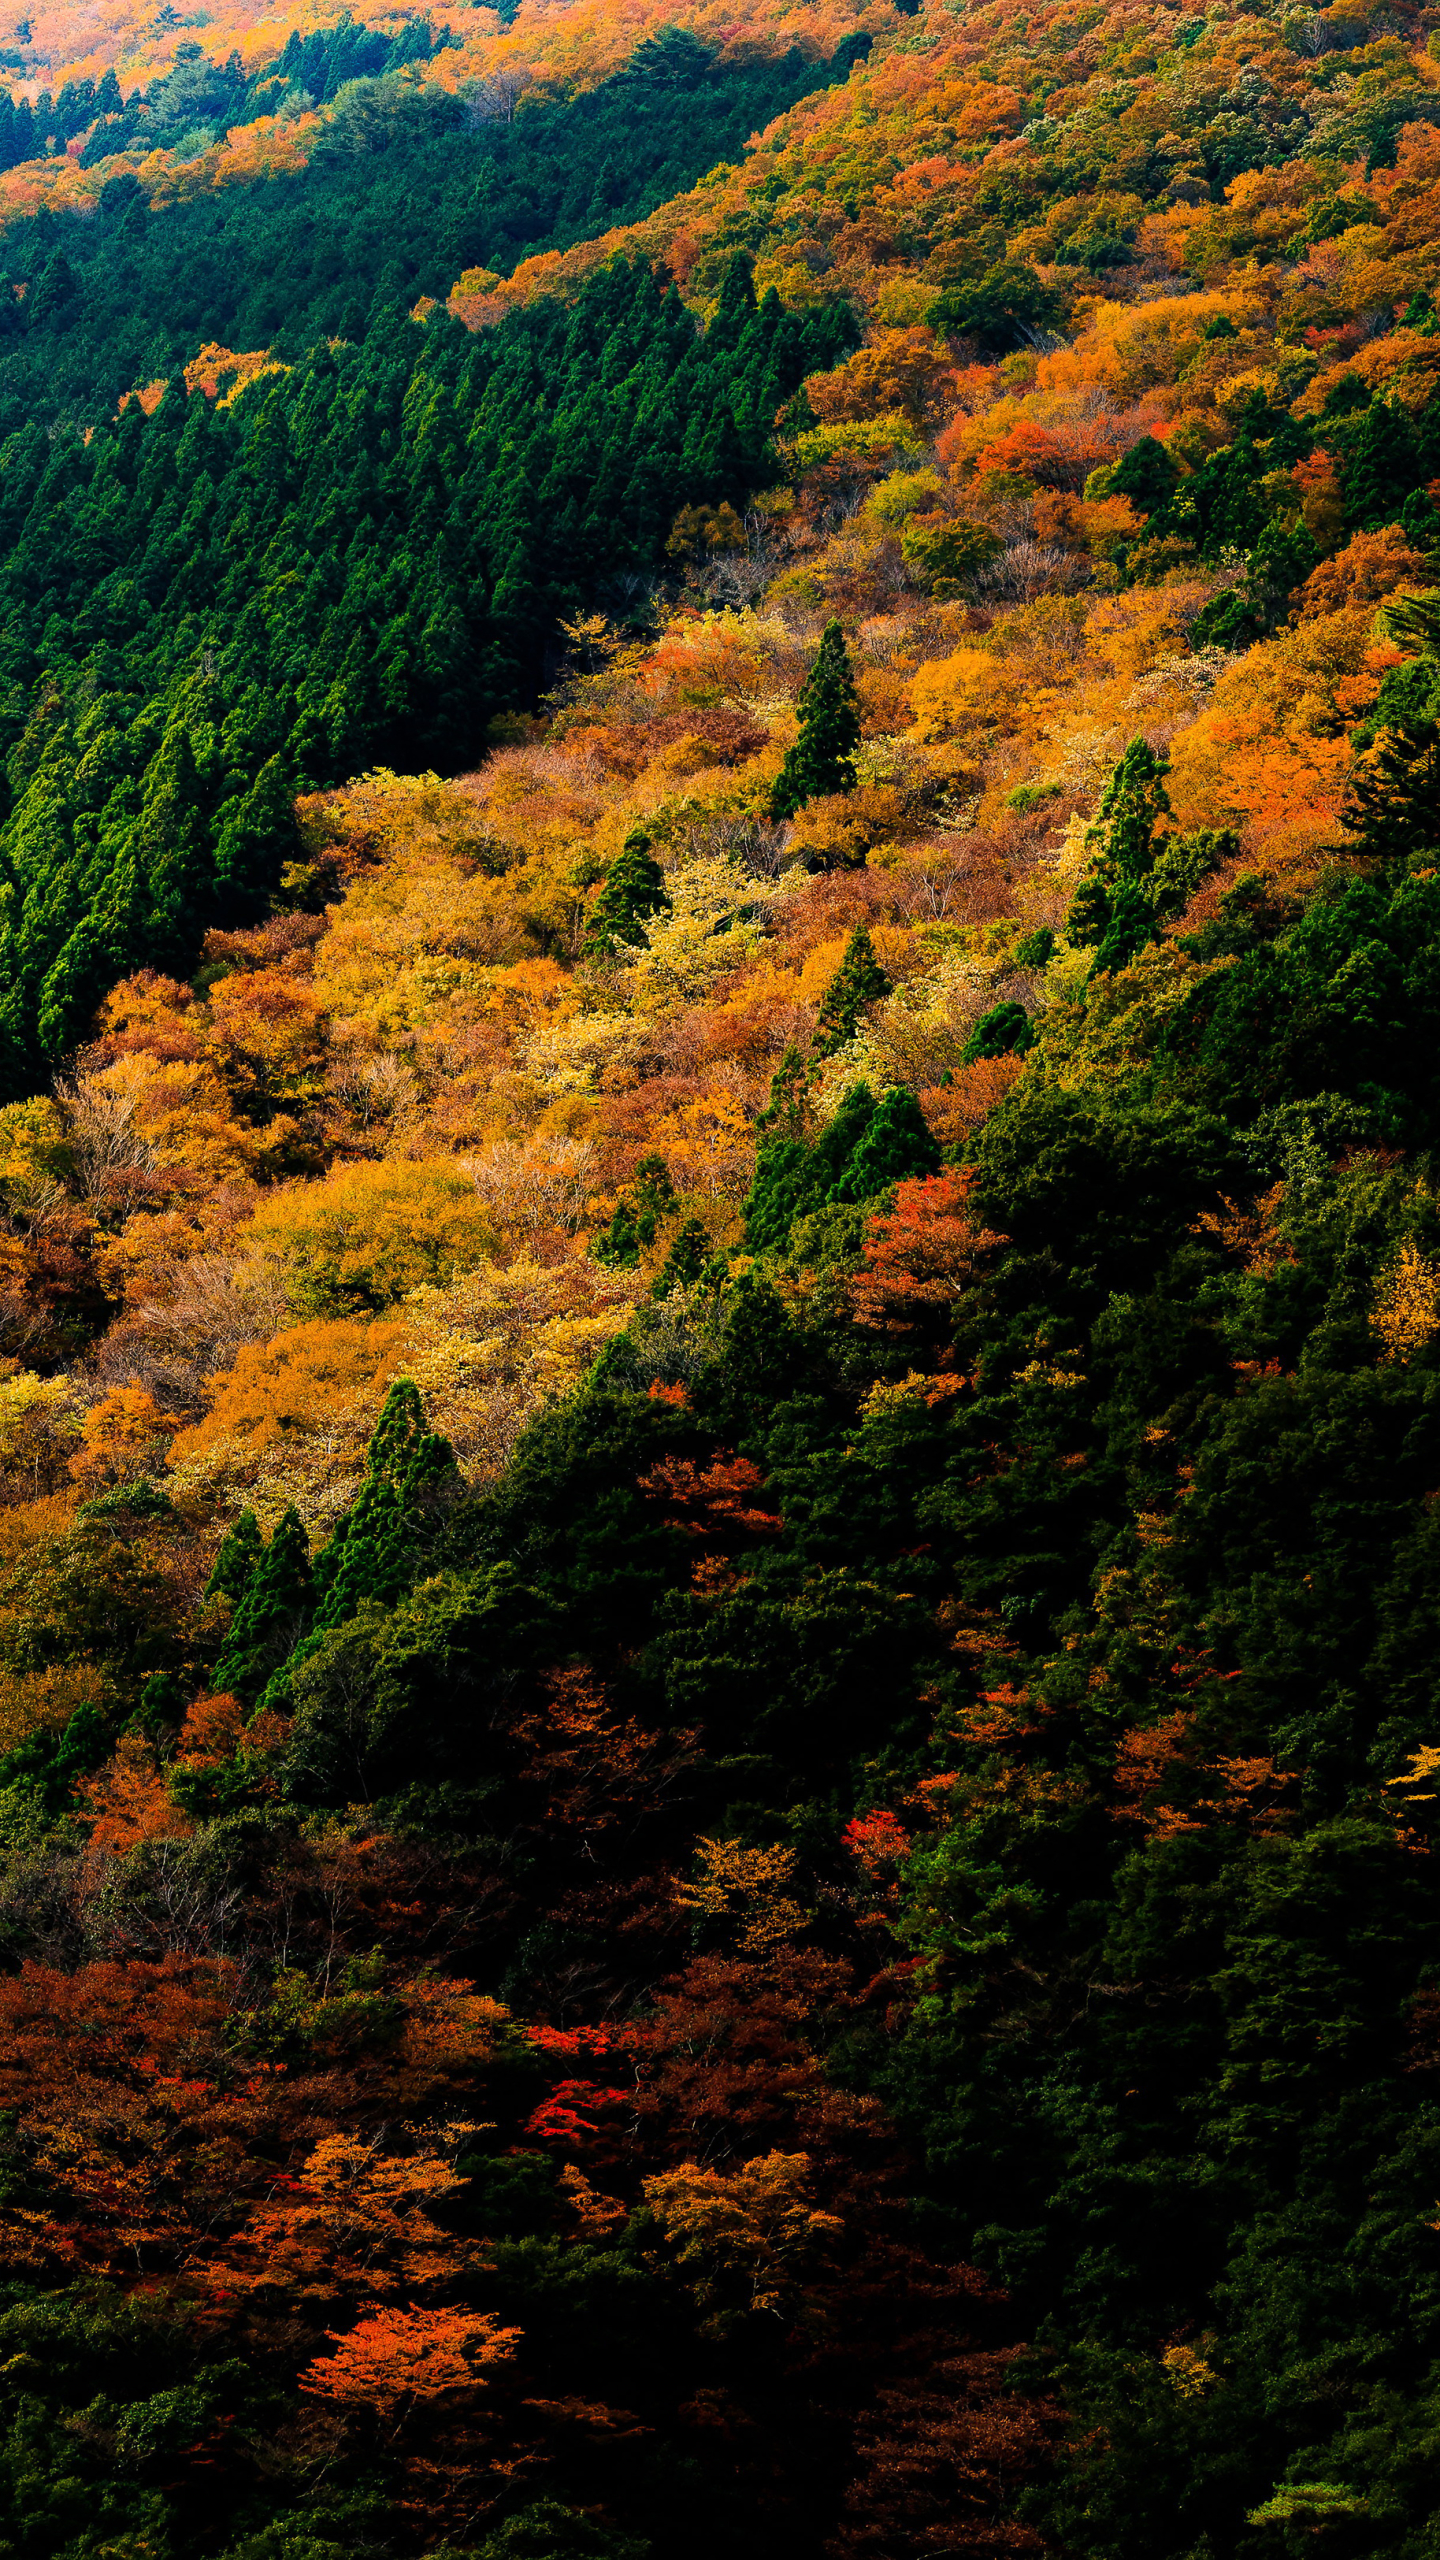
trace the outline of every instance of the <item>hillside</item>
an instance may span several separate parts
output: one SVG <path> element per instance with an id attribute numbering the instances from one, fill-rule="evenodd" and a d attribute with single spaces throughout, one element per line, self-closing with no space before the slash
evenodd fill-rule
<path id="1" fill-rule="evenodd" d="M 0 592 L 4 1089 L 0 1123 L 0 2549 L 44 2560 L 834 2560 L 1434 2560 L 1440 2096 L 1434 1409 L 1440 1388 L 1440 12 L 1084 6 L 744 13 L 553 5 L 495 14 L 246 17 L 218 0 L 192 35 L 108 5 L 16 27 L 16 95 L 130 66 L 146 99 L 4 173 Z M 201 41 L 250 120 L 141 149 L 181 42 Z"/>

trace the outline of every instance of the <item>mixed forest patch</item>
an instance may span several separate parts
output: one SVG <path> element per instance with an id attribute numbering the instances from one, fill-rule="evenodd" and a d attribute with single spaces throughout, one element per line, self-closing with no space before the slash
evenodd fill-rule
<path id="1" fill-rule="evenodd" d="M 284 153 L 155 139 L 183 33 L 148 34 L 140 106 L 97 101 L 130 20 L 69 67 L 71 132 L 4 174 L 10 331 L 0 351 L 0 930 L 0 2546 L 26 2560 L 727 2560 L 741 2540 L 765 2560 L 1434 2560 L 1440 2183 L 1436 1419 L 1440 1373 L 1440 11 L 1059 6 L 742 18 L 578 8 L 236 25 L 232 94 Z"/>

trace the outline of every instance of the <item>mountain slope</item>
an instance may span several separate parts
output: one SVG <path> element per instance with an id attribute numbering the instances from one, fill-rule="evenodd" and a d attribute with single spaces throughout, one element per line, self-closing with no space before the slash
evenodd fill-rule
<path id="1" fill-rule="evenodd" d="M 83 315 L 39 299 L 55 248 L 22 225 L 26 383 L 92 432 L 23 423 L 3 443 L 8 1101 L 0 1105 L 0 2541 L 46 2560 L 409 2560 L 771 2559 L 1433 2560 L 1436 2259 L 1434 1408 L 1440 1367 L 1439 149 L 1427 18 L 1061 7 L 887 19 L 863 61 L 752 62 L 588 8 L 484 29 L 484 59 L 580 60 L 585 90 L 464 143 L 499 180 L 449 308 L 370 286 L 357 334 L 327 343 L 353 249 L 296 248 L 294 337 L 183 354 L 204 302 L 164 315 L 177 380 L 91 383 L 126 256 L 159 307 L 165 243 L 221 239 L 205 153 L 192 208 L 82 233 Z M 447 202 L 446 134 L 335 160 L 391 93 L 378 79 L 305 129 L 306 172 L 224 201 L 240 312 L 300 208 L 326 208 L 332 245 Z M 814 83 L 729 166 L 624 228 L 577 243 L 587 152 L 635 108 L 618 57 L 667 95 L 628 186 L 701 147 L 746 84 Z M 405 99 L 422 124 L 462 56 L 447 46 Z"/>

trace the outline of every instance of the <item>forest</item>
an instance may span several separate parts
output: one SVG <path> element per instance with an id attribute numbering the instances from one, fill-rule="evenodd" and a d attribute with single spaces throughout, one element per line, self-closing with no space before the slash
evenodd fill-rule
<path id="1" fill-rule="evenodd" d="M 0 2560 L 731 2560 L 1351 2560 L 1440 2553 L 1440 690 L 1440 7 L 1143 1 L 525 1 L 504 11 L 88 5 L 0 25 L 0 1369 Z"/>

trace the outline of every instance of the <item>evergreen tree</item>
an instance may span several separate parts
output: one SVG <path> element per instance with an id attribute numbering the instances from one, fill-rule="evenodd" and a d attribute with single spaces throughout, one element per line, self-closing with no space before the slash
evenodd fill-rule
<path id="1" fill-rule="evenodd" d="M 941 1169 L 941 1151 L 923 1116 L 916 1095 L 910 1087 L 892 1087 L 883 1092 L 844 1169 L 831 1188 L 828 1198 L 839 1203 L 862 1203 L 900 1181 L 933 1175 Z"/>
<path id="2" fill-rule="evenodd" d="M 78 295 L 78 287 L 74 272 L 62 249 L 56 247 L 27 299 L 26 319 L 31 326 L 38 326 L 73 307 Z"/>
<path id="3" fill-rule="evenodd" d="M 787 1045 L 773 1077 L 767 1105 L 756 1117 L 757 1139 L 794 1140 L 805 1137 L 810 1121 L 808 1098 L 809 1076 L 804 1057 L 793 1041 Z"/>
<path id="4" fill-rule="evenodd" d="M 1420 654 L 1387 674 L 1368 726 L 1373 750 L 1353 773 L 1343 820 L 1369 855 L 1387 864 L 1404 863 L 1440 848 L 1440 609 L 1427 597 L 1390 605 L 1385 618 L 1398 641 L 1420 647 Z"/>
<path id="5" fill-rule="evenodd" d="M 1423 477 L 1415 433 L 1407 412 L 1397 404 L 1378 399 L 1366 410 L 1350 437 L 1343 464 L 1345 523 L 1355 529 L 1378 530 L 1398 520 L 1405 501 Z"/>
<path id="6" fill-rule="evenodd" d="M 878 961 L 868 928 L 862 924 L 854 928 L 840 966 L 823 995 L 817 1020 L 814 1054 L 819 1057 L 829 1056 L 855 1036 L 864 1011 L 889 993 L 893 982 Z"/>
<path id="7" fill-rule="evenodd" d="M 778 819 L 790 818 L 811 798 L 854 789 L 856 781 L 854 757 L 861 738 L 855 685 L 840 622 L 830 621 L 822 635 L 818 656 L 799 698 L 800 734 L 787 754 L 771 795 L 771 814 Z"/>
<path id="8" fill-rule="evenodd" d="M 613 955 L 617 950 L 637 947 L 643 942 L 642 923 L 653 915 L 669 912 L 671 903 L 662 872 L 650 849 L 650 838 L 638 828 L 628 835 L 621 853 L 610 866 L 599 893 L 591 907 L 582 944 L 584 955 L 591 958 Z"/>
<path id="9" fill-rule="evenodd" d="M 701 1279 L 711 1252 L 709 1232 L 701 1220 L 693 1218 L 684 1223 L 673 1240 L 661 1269 L 651 1289 L 652 1299 L 660 1302 L 678 1290 L 694 1287 Z"/>
<path id="10" fill-rule="evenodd" d="M 1071 941 L 1101 946 L 1094 967 L 1096 973 L 1122 966 L 1154 933 L 1156 916 L 1147 885 L 1155 863 L 1154 831 L 1158 818 L 1171 808 L 1163 783 L 1169 760 L 1156 756 L 1142 737 L 1134 740 L 1113 768 L 1086 841 L 1092 853 L 1091 865 L 1078 887 L 1066 924 Z"/>
<path id="11" fill-rule="evenodd" d="M 224 910 L 237 915 L 251 914 L 267 892 L 277 886 L 283 864 L 297 852 L 293 784 L 282 756 L 272 756 L 262 767 L 249 791 L 236 800 L 219 831 L 213 860 L 216 894 Z"/>
<path id="12" fill-rule="evenodd" d="M 258 1698 L 273 1672 L 292 1650 L 303 1629 L 312 1596 L 308 1535 L 294 1507 L 286 1510 L 258 1561 L 238 1606 L 215 1669 L 215 1687 L 252 1701 Z"/>
<path id="13" fill-rule="evenodd" d="M 366 1600 L 391 1605 L 414 1578 L 414 1552 L 437 1493 L 455 1479 L 454 1453 L 447 1440 L 428 1429 L 419 1392 L 411 1379 L 393 1381 L 368 1448 L 366 1481 L 356 1501 L 316 1561 L 314 1578 L 317 1602 L 314 1618 L 316 1631 L 353 1618 Z"/>
<path id="14" fill-rule="evenodd" d="M 851 1196 L 838 1188 L 875 1115 L 877 1106 L 869 1087 L 860 1081 L 847 1089 L 831 1119 L 809 1140 L 805 1133 L 809 1115 L 790 1060 L 797 1053 L 788 1053 L 776 1077 L 770 1112 L 761 1118 L 755 1177 L 744 1206 L 746 1250 L 753 1252 L 782 1252 L 788 1243 L 794 1222 L 835 1200 Z"/>
<path id="15" fill-rule="evenodd" d="M 1109 493 L 1127 496 L 1141 515 L 1151 519 L 1162 518 L 1180 479 L 1179 468 L 1167 447 L 1150 435 L 1142 436 L 1105 475 Z"/>
<path id="16" fill-rule="evenodd" d="M 254 1511 L 246 1508 L 224 1536 L 205 1590 L 206 1599 L 222 1596 L 238 1607 L 250 1585 L 257 1565 L 264 1551 L 264 1544 Z"/>
<path id="17" fill-rule="evenodd" d="M 1014 1001 L 1008 1001 L 987 1011 L 976 1023 L 962 1051 L 962 1064 L 1026 1050 L 1032 1046 L 1035 1036 L 1029 1015 L 1023 1005 Z"/>
<path id="18" fill-rule="evenodd" d="M 746 328 L 753 319 L 757 308 L 751 260 L 742 252 L 736 252 L 727 267 L 715 313 L 706 334 L 705 347 L 707 354 L 735 352 Z"/>
<path id="19" fill-rule="evenodd" d="M 630 1186 L 621 1196 L 608 1227 L 595 1240 L 592 1249 L 596 1259 L 613 1267 L 634 1267 L 653 1243 L 659 1226 L 675 1206 L 676 1196 L 665 1159 L 657 1153 L 641 1158 Z"/>

